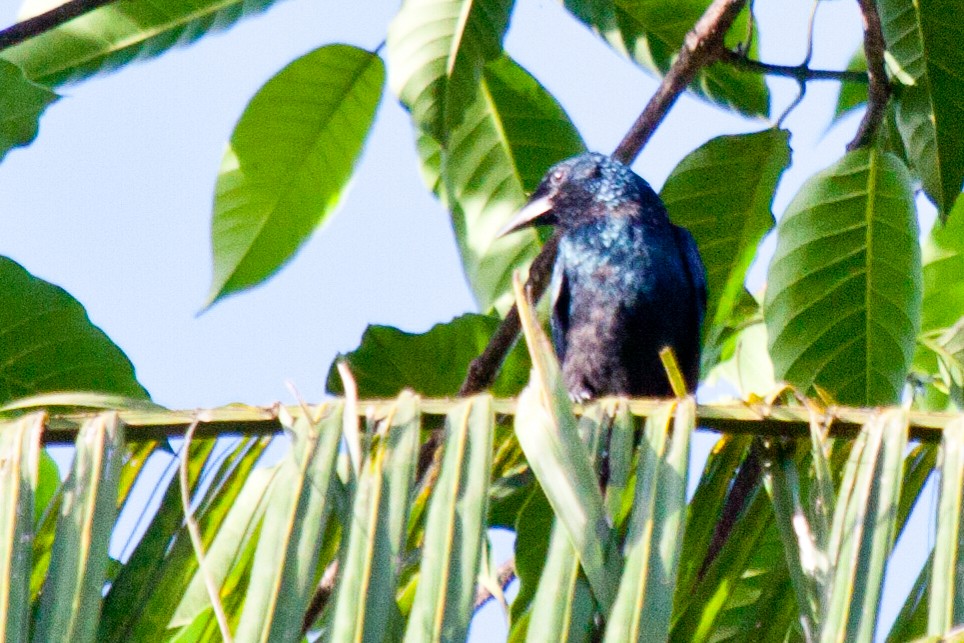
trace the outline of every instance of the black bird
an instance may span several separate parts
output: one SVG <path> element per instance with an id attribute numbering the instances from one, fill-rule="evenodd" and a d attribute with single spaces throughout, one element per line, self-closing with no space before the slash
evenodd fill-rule
<path id="1" fill-rule="evenodd" d="M 502 235 L 531 225 L 554 224 L 562 233 L 551 284 L 552 302 L 551 330 L 566 386 L 573 399 L 583 400 L 606 395 L 671 396 L 673 392 L 658 352 L 667 345 L 674 351 L 690 392 L 694 393 L 699 377 L 701 328 L 706 304 L 705 270 L 691 233 L 671 223 L 663 203 L 647 182 L 622 163 L 598 153 L 588 153 L 561 162 L 550 169 L 526 205 L 502 231 Z"/>

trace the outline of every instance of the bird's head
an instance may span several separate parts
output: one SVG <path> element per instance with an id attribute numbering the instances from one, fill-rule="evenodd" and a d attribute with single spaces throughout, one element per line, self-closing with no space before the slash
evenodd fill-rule
<path id="1" fill-rule="evenodd" d="M 646 182 L 627 166 L 605 155 L 598 153 L 586 153 L 558 163 L 549 170 L 526 204 L 500 232 L 500 236 L 534 225 L 556 225 L 564 229 L 571 229 L 595 220 L 615 215 L 636 216 L 642 213 L 641 206 L 651 203 L 660 204 L 658 197 Z"/>

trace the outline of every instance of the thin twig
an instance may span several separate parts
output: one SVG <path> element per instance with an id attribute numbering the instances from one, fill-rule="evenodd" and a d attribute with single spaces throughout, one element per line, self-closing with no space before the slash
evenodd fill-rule
<path id="1" fill-rule="evenodd" d="M 632 163 L 680 95 L 696 76 L 700 69 L 717 61 L 725 50 L 723 38 L 746 3 L 746 0 L 714 0 L 686 37 L 678 55 L 667 74 L 639 117 L 613 153 L 614 158 L 626 164 Z"/>
<path id="2" fill-rule="evenodd" d="M 200 419 L 195 419 L 188 428 L 183 442 L 180 469 L 180 486 L 185 522 L 199 566 L 223 640 L 227 643 L 232 643 L 233 639 L 227 617 L 220 599 L 220 590 L 210 570 L 207 566 L 203 546 L 203 542 L 199 527 L 193 516 L 191 507 L 189 473 L 189 448 L 195 430 L 200 423 Z"/>
<path id="3" fill-rule="evenodd" d="M 887 79 L 884 64 L 885 43 L 880 19 L 875 0 L 858 0 L 864 22 L 864 48 L 867 64 L 869 81 L 867 107 L 854 139 L 847 145 L 847 150 L 851 151 L 870 143 L 885 116 L 887 103 L 890 96 L 890 86 Z"/>
<path id="4" fill-rule="evenodd" d="M 93 10 L 112 3 L 117 0 L 71 0 L 46 12 L 22 21 L 0 31 L 0 51 L 4 50 L 57 27 Z"/>
<path id="5" fill-rule="evenodd" d="M 868 76 L 866 72 L 847 70 L 834 70 L 812 69 L 805 64 L 797 65 L 781 65 L 766 63 L 750 58 L 745 54 L 730 50 L 725 50 L 721 55 L 720 61 L 734 66 L 742 70 L 771 75 L 790 77 L 803 82 L 813 80 L 829 80 L 861 83 L 868 84 Z"/>
<path id="6" fill-rule="evenodd" d="M 514 558 L 509 558 L 506 562 L 501 565 L 497 571 L 495 579 L 499 587 L 505 590 L 512 581 L 516 579 L 516 575 L 515 562 Z M 487 588 L 480 585 L 477 590 L 474 606 L 475 612 L 482 607 L 490 600 L 494 598 L 492 592 Z"/>

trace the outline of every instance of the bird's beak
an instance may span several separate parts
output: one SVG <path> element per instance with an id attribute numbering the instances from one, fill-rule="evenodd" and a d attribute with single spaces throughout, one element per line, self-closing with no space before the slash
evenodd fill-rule
<path id="1" fill-rule="evenodd" d="M 498 233 L 497 238 L 501 237 L 529 226 L 552 223 L 549 219 L 552 213 L 552 204 L 549 195 L 537 195 L 522 207 Z"/>

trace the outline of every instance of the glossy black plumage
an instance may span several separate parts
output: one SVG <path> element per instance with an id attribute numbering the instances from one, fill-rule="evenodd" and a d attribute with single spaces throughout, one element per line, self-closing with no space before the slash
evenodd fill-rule
<path id="1" fill-rule="evenodd" d="M 626 166 L 602 154 L 592 153 L 569 159 L 552 167 L 525 207 L 505 229 L 504 234 L 530 225 L 551 224 L 563 230 L 551 284 L 552 304 L 551 330 L 567 388 L 574 399 L 587 399 L 606 395 L 671 396 L 672 390 L 658 354 L 665 345 L 674 349 L 690 392 L 695 391 L 699 373 L 701 328 L 706 302 L 705 271 L 691 233 L 671 223 L 663 203 L 647 183 Z"/>

